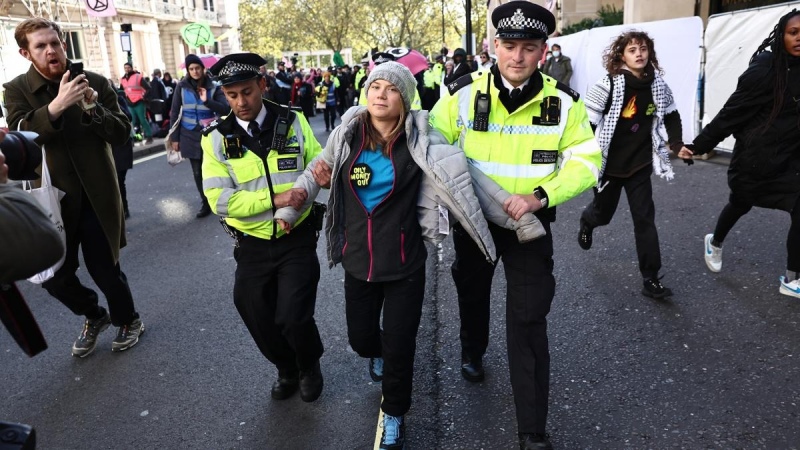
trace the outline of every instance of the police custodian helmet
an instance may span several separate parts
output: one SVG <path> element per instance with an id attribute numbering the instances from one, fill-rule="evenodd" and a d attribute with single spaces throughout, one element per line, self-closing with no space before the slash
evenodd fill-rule
<path id="1" fill-rule="evenodd" d="M 501 39 L 545 39 L 555 31 L 555 18 L 551 12 L 542 6 L 526 1 L 513 1 L 503 4 L 494 9 L 491 19 L 496 31 L 496 38 Z"/>
<path id="2" fill-rule="evenodd" d="M 236 53 L 225 56 L 212 66 L 209 70 L 213 76 L 215 76 L 222 86 L 252 79 L 260 76 L 259 68 L 267 63 L 265 59 L 255 53 Z"/>

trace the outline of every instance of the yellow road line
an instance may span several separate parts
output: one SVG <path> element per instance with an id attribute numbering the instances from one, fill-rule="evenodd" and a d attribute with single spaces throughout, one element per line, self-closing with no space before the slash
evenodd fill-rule
<path id="1" fill-rule="evenodd" d="M 379 450 L 382 433 L 383 415 L 384 417 L 383 411 L 379 408 L 378 420 L 376 428 L 376 434 L 374 444 L 374 450 Z M 382 405 L 383 398 L 382 396 L 381 401 Z"/>

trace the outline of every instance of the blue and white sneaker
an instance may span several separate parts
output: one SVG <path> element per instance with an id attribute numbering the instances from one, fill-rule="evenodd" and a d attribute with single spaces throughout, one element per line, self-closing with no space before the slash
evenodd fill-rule
<path id="1" fill-rule="evenodd" d="M 369 373 L 372 380 L 376 382 L 381 382 L 383 378 L 383 372 L 384 362 L 383 358 L 379 357 L 377 358 L 370 358 L 369 363 Z"/>
<path id="2" fill-rule="evenodd" d="M 785 276 L 780 276 L 781 285 L 779 291 L 781 294 L 797 298 L 800 298 L 800 280 L 794 280 L 788 283 Z"/>
<path id="3" fill-rule="evenodd" d="M 404 449 L 404 416 L 392 416 L 384 413 L 383 424 L 383 433 L 381 439 L 379 449 Z"/>
<path id="4" fill-rule="evenodd" d="M 717 247 L 711 244 L 713 238 L 713 234 L 706 234 L 704 241 L 704 246 L 705 250 L 704 253 L 705 261 L 709 269 L 713 272 L 720 272 L 722 267 L 722 247 Z"/>

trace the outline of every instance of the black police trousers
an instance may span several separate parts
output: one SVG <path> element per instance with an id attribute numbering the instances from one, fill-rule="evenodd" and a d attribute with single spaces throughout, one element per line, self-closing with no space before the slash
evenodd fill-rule
<path id="1" fill-rule="evenodd" d="M 314 317 L 317 287 L 320 275 L 319 263 L 316 252 L 317 236 L 315 230 L 306 220 L 290 233 L 277 239 L 269 240 L 246 235 L 239 239 L 239 247 L 234 249 L 234 257 L 237 263 L 233 295 L 236 308 L 262 354 L 276 366 L 281 376 L 296 376 L 299 370 L 312 370 L 323 353 L 323 347 Z"/>
<path id="2" fill-rule="evenodd" d="M 489 227 L 497 249 L 497 255 L 503 262 L 507 286 L 506 303 L 507 351 L 519 433 L 544 433 L 548 414 L 550 359 L 546 317 L 550 310 L 555 291 L 555 280 L 553 274 L 553 246 L 550 222 L 542 220 L 548 235 L 528 243 L 522 244 L 518 242 L 515 232 L 489 223 Z M 482 357 L 488 345 L 491 285 L 496 266 L 487 262 L 482 252 L 460 225 L 454 225 L 453 237 L 456 257 L 452 267 L 452 273 L 458 295 L 461 324 L 460 335 L 463 354 L 473 359 Z"/>
<path id="3" fill-rule="evenodd" d="M 115 262 L 109 242 L 98 218 L 87 196 L 84 192 L 77 230 L 67 230 L 66 257 L 63 265 L 52 278 L 41 285 L 51 294 L 75 314 L 85 316 L 89 319 L 97 319 L 103 316 L 103 309 L 99 306 L 97 293 L 92 289 L 83 285 L 76 274 L 79 265 L 78 250 L 82 250 L 85 265 L 89 275 L 107 299 L 109 312 L 112 324 L 117 327 L 129 324 L 139 316 L 134 307 L 134 301 L 125 275 L 121 270 L 119 263 Z"/>
<path id="4" fill-rule="evenodd" d="M 627 196 L 634 227 L 634 234 L 640 272 L 645 279 L 657 277 L 661 266 L 660 246 L 655 221 L 655 206 L 653 200 L 651 177 L 653 167 L 649 164 L 627 178 L 621 178 L 609 176 L 604 176 L 604 181 L 609 181 L 602 191 L 598 192 L 596 188 L 594 199 L 584 210 L 581 216 L 581 222 L 592 228 L 609 224 L 617 208 L 623 187 Z"/>
<path id="5" fill-rule="evenodd" d="M 384 370 L 382 383 L 383 401 L 381 407 L 384 413 L 393 416 L 403 416 L 410 409 L 412 393 L 413 370 L 417 335 L 421 317 L 425 288 L 425 264 L 408 277 L 399 280 L 383 282 L 371 282 L 360 280 L 345 272 L 345 288 L 346 314 L 349 342 L 354 351 L 362 357 L 371 358 L 382 357 L 384 361 Z M 383 330 L 381 330 L 381 311 L 383 311 Z"/>

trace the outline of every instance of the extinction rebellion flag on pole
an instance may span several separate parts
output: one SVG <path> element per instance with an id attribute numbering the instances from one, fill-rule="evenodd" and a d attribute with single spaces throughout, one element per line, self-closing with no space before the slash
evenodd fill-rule
<path id="1" fill-rule="evenodd" d="M 108 17 L 115 16 L 117 13 L 112 0 L 82 0 L 85 6 L 88 15 L 92 17 Z"/>

